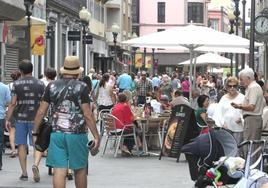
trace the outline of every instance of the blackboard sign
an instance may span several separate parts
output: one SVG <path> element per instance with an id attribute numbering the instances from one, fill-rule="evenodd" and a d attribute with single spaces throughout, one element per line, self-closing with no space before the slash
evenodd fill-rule
<path id="1" fill-rule="evenodd" d="M 81 36 L 80 33 L 81 35 L 80 31 L 68 31 L 68 41 L 80 41 L 81 40 Z"/>
<path id="2" fill-rule="evenodd" d="M 84 35 L 83 38 L 83 44 L 92 44 L 93 43 L 93 39 L 92 35 Z"/>
<path id="3" fill-rule="evenodd" d="M 172 112 L 170 116 L 169 125 L 163 141 L 162 149 L 159 160 L 160 158 L 161 160 L 161 156 L 165 156 L 170 157 L 177 158 L 177 161 L 179 161 L 182 146 L 190 142 L 190 140 L 194 138 L 199 135 L 199 132 L 195 117 L 194 110 L 188 106 L 186 105 L 177 105 L 172 108 Z"/>

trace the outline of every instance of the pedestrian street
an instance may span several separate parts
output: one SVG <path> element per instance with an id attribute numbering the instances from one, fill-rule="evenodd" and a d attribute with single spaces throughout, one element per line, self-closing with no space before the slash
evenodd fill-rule
<path id="1" fill-rule="evenodd" d="M 95 157 L 89 156 L 89 163 L 88 187 L 93 188 L 143 188 L 169 188 L 174 187 L 189 188 L 193 186 L 189 173 L 188 165 L 183 154 L 180 162 L 176 164 L 176 159 L 163 157 L 161 161 L 156 156 L 132 157 L 123 157 L 119 154 L 117 158 L 113 158 L 113 152 L 109 146 L 106 153 L 103 158 L 100 153 Z M 28 165 L 27 163 L 29 180 L 27 181 L 19 181 L 20 171 L 18 157 L 14 158 L 10 158 L 8 154 L 3 154 L 3 169 L 0 173 L 0 187 L 17 188 L 32 188 L 36 187 L 41 188 L 52 188 L 52 176 L 48 176 L 48 169 L 45 165 L 45 158 L 43 158 L 39 167 L 41 179 L 40 183 L 35 183 L 32 179 L 32 174 L 31 167 L 33 163 L 32 151 L 30 151 L 30 155 L 28 155 Z M 75 188 L 74 180 L 67 180 L 67 188 Z"/>

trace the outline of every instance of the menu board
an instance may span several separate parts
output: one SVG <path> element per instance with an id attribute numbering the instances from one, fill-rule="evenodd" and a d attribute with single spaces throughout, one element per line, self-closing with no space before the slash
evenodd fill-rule
<path id="1" fill-rule="evenodd" d="M 190 140 L 198 136 L 199 132 L 195 117 L 194 110 L 190 107 L 186 105 L 177 105 L 172 108 L 172 111 L 170 117 L 168 128 L 163 141 L 161 153 L 159 159 L 161 159 L 161 156 L 165 156 L 170 157 L 177 158 L 177 161 L 179 161 L 182 146 L 190 142 Z"/>

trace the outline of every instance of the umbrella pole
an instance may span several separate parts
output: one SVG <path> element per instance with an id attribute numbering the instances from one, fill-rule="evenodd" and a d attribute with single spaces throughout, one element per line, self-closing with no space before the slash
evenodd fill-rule
<path id="1" fill-rule="evenodd" d="M 197 52 L 193 54 L 194 58 L 194 70 L 193 83 L 193 88 L 196 89 L 196 68 L 197 56 Z"/>
<path id="2" fill-rule="evenodd" d="M 193 85 L 192 80 L 192 71 L 193 65 L 192 67 L 193 61 L 193 55 L 194 51 L 193 53 L 193 47 L 191 47 L 190 49 L 189 47 L 190 59 L 190 76 L 189 74 L 190 84 L 189 97 L 189 101 L 191 105 L 192 103 L 192 83 Z"/>

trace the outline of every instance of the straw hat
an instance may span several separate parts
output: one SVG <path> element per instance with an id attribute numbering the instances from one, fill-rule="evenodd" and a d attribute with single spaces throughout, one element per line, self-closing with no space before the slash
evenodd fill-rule
<path id="1" fill-rule="evenodd" d="M 61 75 L 62 74 L 70 74 L 74 75 L 82 73 L 84 70 L 84 68 L 82 67 L 80 67 L 80 63 L 78 57 L 76 56 L 66 56 L 64 63 L 64 66 L 60 68 Z"/>

